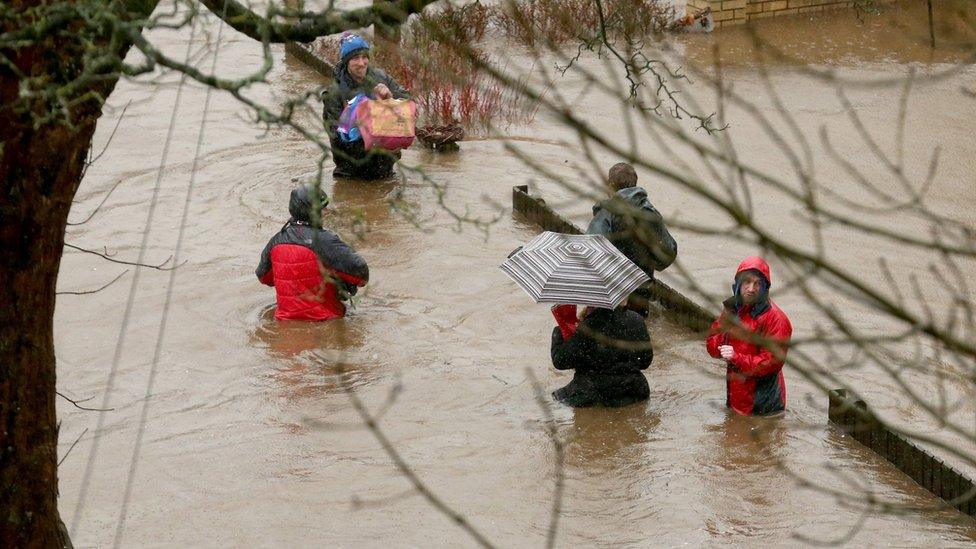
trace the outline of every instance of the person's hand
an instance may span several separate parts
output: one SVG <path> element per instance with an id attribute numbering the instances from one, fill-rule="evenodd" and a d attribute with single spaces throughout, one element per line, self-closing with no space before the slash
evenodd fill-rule
<path id="1" fill-rule="evenodd" d="M 735 358 L 735 353 L 734 348 L 730 345 L 722 345 L 718 347 L 722 358 L 727 361 L 731 361 Z"/>
<path id="2" fill-rule="evenodd" d="M 358 288 L 355 284 L 349 283 L 340 279 L 338 282 L 339 290 L 340 288 L 339 295 L 341 301 L 349 300 L 353 296 L 357 294 Z"/>
<path id="3" fill-rule="evenodd" d="M 374 88 L 373 92 L 377 99 L 392 99 L 393 95 L 388 86 L 382 83 L 378 83 Z"/>

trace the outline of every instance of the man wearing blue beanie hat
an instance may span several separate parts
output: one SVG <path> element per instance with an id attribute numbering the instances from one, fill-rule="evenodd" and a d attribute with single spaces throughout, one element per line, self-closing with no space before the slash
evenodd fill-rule
<path id="1" fill-rule="evenodd" d="M 362 140 L 345 143 L 339 139 L 337 130 L 340 117 L 348 102 L 361 93 L 372 99 L 409 99 L 409 93 L 392 78 L 380 69 L 370 67 L 370 44 L 357 34 L 345 33 L 340 40 L 340 60 L 334 71 L 335 82 L 322 94 L 324 122 L 329 134 L 336 166 L 333 177 L 374 180 L 389 178 L 393 172 L 393 166 L 400 154 L 379 150 L 366 151 Z"/>
<path id="2" fill-rule="evenodd" d="M 355 34 L 348 34 L 341 39 L 340 46 L 340 62 L 347 62 L 354 55 L 362 51 L 368 52 L 370 47 L 367 41 L 361 37 Z"/>

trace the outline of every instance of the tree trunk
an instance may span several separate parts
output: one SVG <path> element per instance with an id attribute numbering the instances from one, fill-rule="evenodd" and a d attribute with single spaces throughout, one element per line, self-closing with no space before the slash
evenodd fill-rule
<path id="1" fill-rule="evenodd" d="M 38 130 L 12 121 L 6 116 L 0 116 L 0 181 L 4 182 L 0 195 L 0 258 L 0 391 L 0 510 L 0 547 L 63 547 L 70 544 L 57 511 L 57 452 L 58 430 L 55 405 L 56 383 L 53 326 L 56 286 L 67 218 L 80 178 L 95 126 L 94 119 L 71 128 L 64 124 L 43 127 Z"/>
<path id="2" fill-rule="evenodd" d="M 63 547 L 72 545 L 57 510 L 57 454 L 56 381 L 53 327 L 56 288 L 67 217 L 83 172 L 85 160 L 102 106 L 96 98 L 107 98 L 118 81 L 118 73 L 101 72 L 86 85 L 76 80 L 84 74 L 86 60 L 124 59 L 132 43 L 117 31 L 142 31 L 140 25 L 154 10 L 159 0 L 124 0 L 112 3 L 39 0 L 1 0 L 7 9 L 0 18 L 0 36 L 17 36 L 0 41 L 0 271 L 0 547 Z M 235 3 L 234 15 L 227 22 L 249 30 L 260 40 L 258 17 Z M 279 29 L 284 37 L 307 36 L 316 29 L 332 32 L 338 28 L 336 22 Z M 228 13 L 225 1 L 201 0 L 206 6 L 218 5 L 217 13 Z M 105 18 L 91 17 L 90 9 L 99 6 L 111 13 Z M 412 13 L 432 1 L 423 0 L 408 7 Z M 105 64 L 98 71 L 118 70 L 118 65 Z M 56 95 L 74 89 L 72 97 Z"/>
<path id="3" fill-rule="evenodd" d="M 0 48 L 5 63 L 0 63 L 0 269 L 0 547 L 71 547 L 71 542 L 58 513 L 56 379 L 53 328 L 56 287 L 68 213 L 77 190 L 102 104 L 94 100 L 72 102 L 68 112 L 60 111 L 57 102 L 49 97 L 25 95 L 22 91 L 58 90 L 81 75 L 83 56 L 99 44 L 108 44 L 107 29 L 82 27 L 77 21 L 37 33 L 32 41 Z M 16 0 L 10 5 L 23 19 L 8 17 L 0 22 L 0 33 L 17 31 L 44 19 L 30 11 L 52 5 L 42 0 Z M 107 98 L 118 80 L 118 75 L 107 75 L 78 91 L 78 98 L 88 91 Z M 130 44 L 122 44 L 115 53 L 123 57 Z M 72 4 L 69 0 L 53 7 L 58 9 Z"/>

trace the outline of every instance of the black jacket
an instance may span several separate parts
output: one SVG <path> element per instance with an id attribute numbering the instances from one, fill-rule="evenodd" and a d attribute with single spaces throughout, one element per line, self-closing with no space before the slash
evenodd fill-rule
<path id="1" fill-rule="evenodd" d="M 654 271 L 662 271 L 672 264 L 677 254 L 677 244 L 665 226 L 662 216 L 649 201 L 646 190 L 640 187 L 629 187 L 618 191 L 612 198 L 594 206 L 593 211 L 594 216 L 587 229 L 586 234 L 603 234 L 626 256 L 641 268 L 649 277 L 654 278 Z"/>
<path id="2" fill-rule="evenodd" d="M 571 406 L 582 407 L 595 405 L 612 406 L 621 406 L 649 398 L 649 385 L 641 371 L 647 368 L 654 359 L 646 324 L 638 314 L 623 308 L 611 309 L 595 309 L 582 320 L 574 335 L 565 341 L 558 326 L 553 330 L 551 352 L 553 366 L 559 370 L 575 369 L 574 377 L 570 384 L 552 393 L 556 399 Z"/>

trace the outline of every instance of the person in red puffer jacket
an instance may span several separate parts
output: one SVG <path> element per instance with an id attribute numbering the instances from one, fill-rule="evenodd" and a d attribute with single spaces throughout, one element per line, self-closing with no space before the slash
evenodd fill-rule
<path id="1" fill-rule="evenodd" d="M 342 301 L 349 298 L 368 282 L 369 270 L 365 260 L 360 256 L 335 233 L 321 227 L 321 211 L 329 201 L 317 186 L 309 185 L 294 189 L 291 193 L 289 204 L 290 219 L 276 235 L 272 237 L 262 252 L 260 263 L 255 273 L 261 283 L 275 287 L 277 297 L 276 320 L 324 321 L 343 317 L 346 309 Z"/>
<path id="2" fill-rule="evenodd" d="M 727 367 L 727 406 L 743 415 L 766 415 L 786 410 L 786 387 L 782 370 L 792 332 L 792 326 L 787 316 L 768 296 L 771 281 L 770 270 L 766 261 L 759 257 L 747 257 L 737 268 L 733 286 L 733 296 L 724 302 L 725 310 L 712 325 L 705 344 L 711 357 L 724 359 Z"/>

